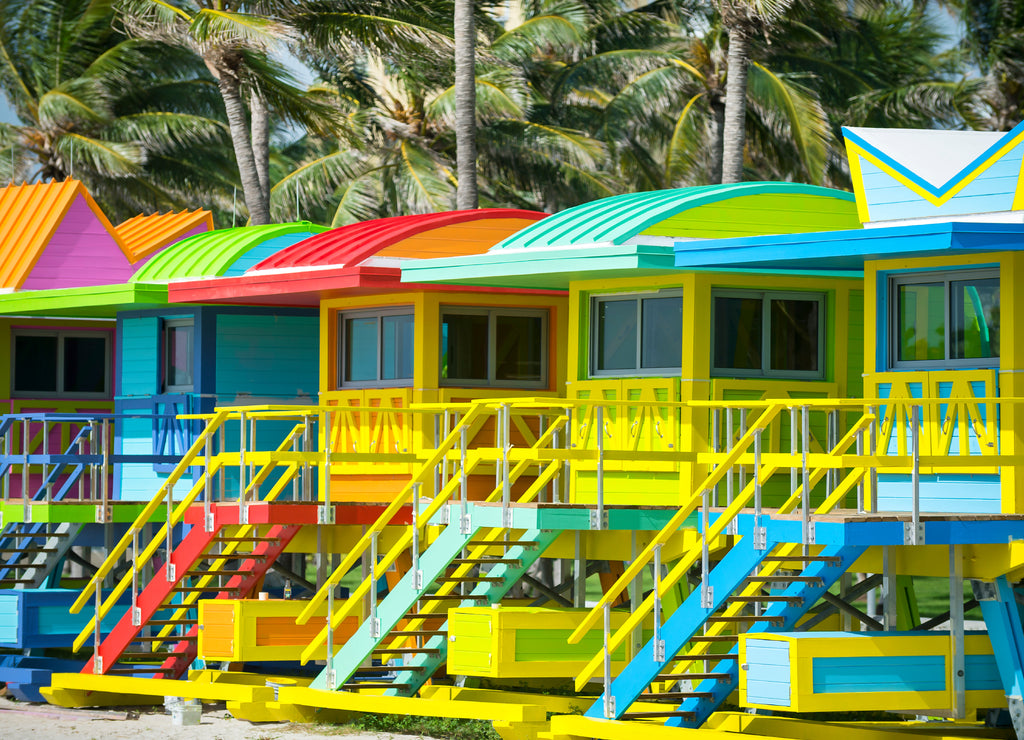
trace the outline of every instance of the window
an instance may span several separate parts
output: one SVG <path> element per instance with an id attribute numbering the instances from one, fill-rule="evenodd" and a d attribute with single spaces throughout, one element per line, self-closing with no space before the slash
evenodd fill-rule
<path id="1" fill-rule="evenodd" d="M 510 387 L 545 387 L 547 383 L 546 373 L 547 357 L 547 312 L 515 309 L 489 309 L 441 307 L 441 385 L 492 385 Z"/>
<path id="2" fill-rule="evenodd" d="M 110 396 L 109 379 L 111 375 L 109 334 L 98 332 L 84 332 L 33 330 L 15 330 L 12 337 L 13 353 L 12 396 L 98 398 Z"/>
<path id="3" fill-rule="evenodd" d="M 194 388 L 194 319 L 181 319 L 165 320 L 163 324 L 164 339 L 163 343 L 164 359 L 164 388 L 164 392 L 192 392 Z"/>
<path id="4" fill-rule="evenodd" d="M 712 374 L 719 376 L 777 377 L 818 379 L 824 377 L 824 318 L 825 298 L 824 294 L 738 291 L 713 291 L 712 296 Z"/>
<path id="5" fill-rule="evenodd" d="M 890 280 L 890 321 L 892 365 L 897 368 L 962 366 L 977 367 L 997 367 L 1000 354 L 1000 291 L 998 271 L 994 269 L 902 275 Z"/>
<path id="6" fill-rule="evenodd" d="M 678 373 L 681 367 L 682 347 L 682 296 L 680 291 L 661 291 L 649 294 L 630 294 L 594 297 L 591 304 L 591 374 L 595 376 L 645 375 L 661 375 Z"/>
<path id="7" fill-rule="evenodd" d="M 409 306 L 397 309 L 353 312 L 344 312 L 339 315 L 339 385 L 368 387 L 410 385 L 413 377 L 414 335 L 414 316 Z"/>

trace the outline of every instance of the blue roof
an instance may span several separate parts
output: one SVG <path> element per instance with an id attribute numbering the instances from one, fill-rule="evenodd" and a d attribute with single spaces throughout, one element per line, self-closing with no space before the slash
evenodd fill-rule
<path id="1" fill-rule="evenodd" d="M 819 271 L 862 271 L 865 261 L 903 256 L 921 257 L 954 253 L 979 253 L 1024 249 L 1024 224 L 1008 223 L 943 222 L 870 228 L 854 230 L 782 235 L 676 241 L 674 247 L 676 268 L 715 267 L 737 267 L 757 269 Z"/>

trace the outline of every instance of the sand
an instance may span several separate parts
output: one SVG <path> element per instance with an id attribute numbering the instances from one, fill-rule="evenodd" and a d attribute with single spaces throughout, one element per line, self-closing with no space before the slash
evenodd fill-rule
<path id="1" fill-rule="evenodd" d="M 223 709 L 205 707 L 200 725 L 188 727 L 173 726 L 171 716 L 158 709 L 139 711 L 136 707 L 129 710 L 78 710 L 45 705 L 14 702 L 0 696 L 0 740 L 56 740 L 66 738 L 86 740 L 306 740 L 340 737 L 349 740 L 416 740 L 416 736 L 398 735 L 336 727 L 287 723 L 255 724 L 235 719 Z"/>

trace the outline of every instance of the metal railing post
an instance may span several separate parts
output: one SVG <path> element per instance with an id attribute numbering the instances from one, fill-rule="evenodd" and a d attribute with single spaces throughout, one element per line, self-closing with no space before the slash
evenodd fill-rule
<path id="1" fill-rule="evenodd" d="M 767 550 L 766 537 L 766 529 L 762 525 L 762 502 L 761 477 L 760 473 L 761 465 L 762 429 L 757 429 L 754 435 L 754 515 L 753 548 L 757 550 Z"/>
<path id="2" fill-rule="evenodd" d="M 734 500 L 735 464 L 726 471 L 726 505 L 730 506 Z M 731 451 L 734 445 L 733 424 L 733 407 L 726 407 L 727 440 L 726 451 Z M 727 523 L 726 533 L 730 535 L 734 535 L 738 533 L 738 521 L 734 518 Z"/>
<path id="3" fill-rule="evenodd" d="M 421 483 L 418 482 L 413 484 L 412 531 L 411 562 L 412 588 L 417 591 L 423 587 L 422 581 L 423 577 L 419 566 L 420 548 L 419 525 L 420 491 Z"/>
<path id="4" fill-rule="evenodd" d="M 213 484 L 212 475 L 212 436 L 207 433 L 204 443 L 205 470 L 204 475 L 204 532 L 213 532 L 214 528 L 213 524 L 212 507 Z"/>
<path id="5" fill-rule="evenodd" d="M 44 498 L 46 502 L 50 502 L 52 498 L 52 485 L 48 470 L 50 464 L 49 455 L 49 423 L 44 415 L 42 420 L 43 428 L 43 434 L 42 441 L 44 462 L 42 466 L 42 478 L 45 490 Z"/>
<path id="6" fill-rule="evenodd" d="M 247 442 L 246 427 L 246 413 L 243 411 L 239 413 L 240 428 L 239 471 L 239 498 L 240 506 L 244 506 L 244 502 L 246 495 L 247 482 L 246 453 Z M 247 521 L 243 521 L 239 523 L 247 523 Z"/>
<path id="7" fill-rule="evenodd" d="M 857 487 L 857 507 L 858 513 L 864 513 L 865 497 L 865 491 L 864 476 L 862 476 Z M 864 451 L 864 430 L 862 429 L 857 433 L 856 442 L 856 452 L 858 457 L 862 458 Z"/>
<path id="8" fill-rule="evenodd" d="M 466 535 L 470 534 L 470 528 L 468 504 L 468 478 L 466 466 L 467 464 L 467 428 L 463 425 L 460 429 L 460 504 L 461 508 L 460 519 L 460 533 Z"/>
<path id="9" fill-rule="evenodd" d="M 706 488 L 702 493 L 702 503 L 701 508 L 702 530 L 701 536 L 702 540 L 701 563 L 701 607 L 707 609 L 711 608 L 713 601 L 712 588 L 709 583 L 710 562 L 709 557 L 709 539 L 708 535 L 709 527 L 708 492 Z"/>
<path id="10" fill-rule="evenodd" d="M 169 482 L 167 485 L 166 508 L 165 542 L 166 556 L 165 570 L 166 580 L 173 583 L 175 580 L 175 569 L 172 563 L 173 539 L 173 519 L 172 515 L 174 503 L 173 498 L 174 484 Z"/>
<path id="11" fill-rule="evenodd" d="M 132 563 L 131 624 L 134 626 L 141 626 L 141 610 L 138 605 L 138 559 L 139 555 L 138 550 L 138 531 L 133 529 L 132 536 Z"/>
<path id="12" fill-rule="evenodd" d="M 661 545 L 657 544 L 654 550 L 653 571 L 653 622 L 654 626 L 652 643 L 653 649 L 652 659 L 657 662 L 665 661 L 665 642 L 662 636 L 662 607 L 660 590 L 661 582 Z M 705 586 L 702 580 L 702 602 Z"/>
<path id="13" fill-rule="evenodd" d="M 597 449 L 598 455 L 596 477 L 596 493 L 597 499 L 596 522 L 591 524 L 591 529 L 603 529 L 605 525 L 604 490 L 604 437 L 603 406 L 597 405 L 595 412 L 597 431 Z"/>
<path id="14" fill-rule="evenodd" d="M 712 453 L 718 453 L 721 451 L 720 446 L 720 409 L 715 407 L 712 411 L 711 431 Z M 711 505 L 718 506 L 719 490 L 719 484 L 716 483 L 713 490 L 713 501 Z"/>
<path id="15" fill-rule="evenodd" d="M 102 583 L 102 581 L 97 579 L 94 594 L 94 606 L 95 610 L 94 625 L 94 645 L 93 672 L 98 675 L 103 674 L 103 662 L 100 654 L 101 636 Z"/>
<path id="16" fill-rule="evenodd" d="M 333 665 L 333 650 L 334 646 L 333 625 L 334 599 L 334 587 L 330 587 L 327 593 L 326 642 L 326 651 L 327 659 L 326 664 L 325 679 L 328 691 L 332 691 L 336 690 Z"/>
<path id="17" fill-rule="evenodd" d="M 606 719 L 614 719 L 615 713 L 615 702 L 611 692 L 611 669 L 610 640 L 611 623 L 610 616 L 610 604 L 605 603 L 603 610 L 604 632 L 603 638 L 604 652 L 604 678 L 603 711 Z"/>
<path id="18" fill-rule="evenodd" d="M 512 513 L 510 508 L 511 500 L 510 501 L 509 456 L 511 446 L 510 439 L 510 423 L 511 411 L 510 404 L 502 404 L 502 454 L 501 465 L 502 487 L 502 516 L 503 526 L 512 527 Z"/>
<path id="19" fill-rule="evenodd" d="M 868 499 L 868 504 L 871 512 L 877 512 L 878 508 L 878 475 L 877 466 L 872 464 L 870 473 Z M 875 406 L 869 406 L 869 412 L 874 417 L 870 427 L 869 440 L 869 448 L 868 453 L 873 458 L 877 455 L 878 431 L 880 420 Z"/>
<path id="20" fill-rule="evenodd" d="M 372 638 L 378 638 L 380 635 L 380 623 L 377 617 L 377 579 L 376 572 L 378 545 L 378 532 L 374 531 L 371 535 L 370 560 L 369 618 L 370 620 L 370 634 Z"/>
<path id="21" fill-rule="evenodd" d="M 795 407 L 788 407 L 790 422 L 790 451 L 791 459 L 794 457 L 797 450 L 798 440 L 797 425 L 797 413 Z M 790 484 L 791 488 L 790 492 L 791 496 L 795 494 L 798 486 L 797 479 L 797 469 L 795 465 L 791 465 L 790 470 Z"/>
<path id="22" fill-rule="evenodd" d="M 802 526 L 801 535 L 804 555 L 809 554 L 809 546 L 812 540 L 810 522 L 810 476 L 808 460 L 810 437 L 809 406 L 804 405 L 801 412 L 802 420 L 802 488 L 801 505 L 802 513 L 801 522 Z"/>
<path id="23" fill-rule="evenodd" d="M 911 436 L 912 448 L 912 515 L 911 530 L 908 544 L 914 545 L 923 544 L 923 533 L 920 518 L 920 436 L 919 429 L 920 407 L 916 405 L 911 405 L 911 422 L 912 432 Z"/>

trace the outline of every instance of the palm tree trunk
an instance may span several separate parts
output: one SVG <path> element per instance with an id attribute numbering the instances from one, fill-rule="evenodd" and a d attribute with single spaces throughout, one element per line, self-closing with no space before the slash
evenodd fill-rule
<path id="1" fill-rule="evenodd" d="M 223 72 L 218 75 L 218 85 L 224 103 L 244 197 L 248 211 L 251 225 L 258 225 L 270 223 L 269 210 L 262 188 L 254 156 L 245 106 L 243 102 L 238 81 L 231 75 Z"/>
<path id="2" fill-rule="evenodd" d="M 723 138 L 725 115 L 725 103 L 717 95 L 710 104 L 713 116 L 710 123 L 711 131 L 708 144 L 710 152 L 709 168 L 710 172 L 710 182 L 714 184 L 722 184 Z"/>
<path id="3" fill-rule="evenodd" d="M 477 155 L 475 138 L 476 134 L 475 63 L 475 29 L 473 11 L 473 0 L 455 0 L 454 15 L 455 53 L 456 141 L 457 145 L 456 164 L 458 179 L 456 201 L 458 210 L 470 210 L 478 207 L 478 192 L 476 172 Z"/>
<path id="4" fill-rule="evenodd" d="M 721 182 L 725 184 L 742 182 L 743 166 L 747 80 L 747 70 L 749 59 L 749 40 L 745 30 L 737 25 L 732 25 L 729 29 L 728 69 L 726 83 L 725 116 L 723 132 L 722 176 Z"/>
<path id="5" fill-rule="evenodd" d="M 265 98 L 259 92 L 254 90 L 251 96 L 250 104 L 251 120 L 251 138 L 254 160 L 263 198 L 269 209 L 270 195 L 269 172 L 269 116 Z"/>

